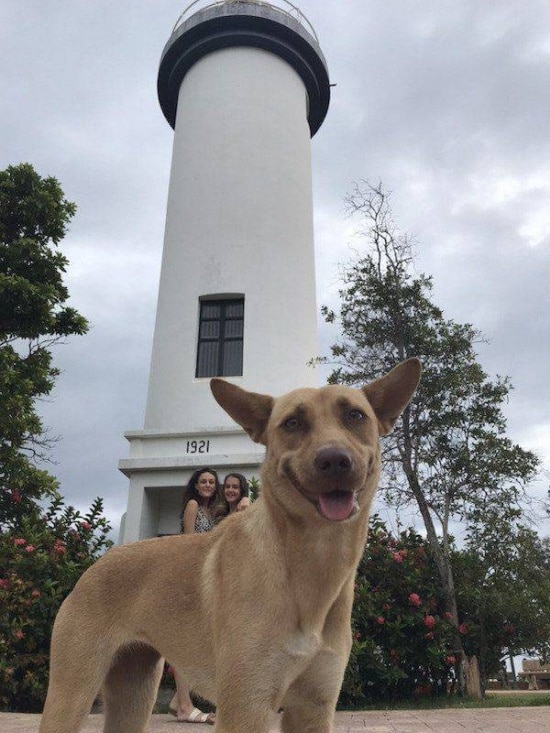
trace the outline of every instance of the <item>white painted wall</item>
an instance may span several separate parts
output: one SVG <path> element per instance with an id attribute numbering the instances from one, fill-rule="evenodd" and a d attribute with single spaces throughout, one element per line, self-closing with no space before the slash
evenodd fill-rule
<path id="1" fill-rule="evenodd" d="M 221 479 L 231 470 L 258 477 L 264 450 L 233 424 L 210 395 L 209 379 L 195 379 L 199 296 L 218 294 L 245 294 L 243 376 L 230 379 L 250 390 L 277 395 L 300 386 L 316 386 L 316 373 L 306 362 L 317 354 L 310 143 L 305 86 L 294 70 L 280 57 L 259 49 L 240 47 L 216 51 L 198 61 L 184 77 L 180 90 L 174 142 L 163 257 L 144 430 L 125 433 L 130 443 L 130 456 L 119 464 L 130 480 L 128 508 L 121 532 L 122 543 L 179 530 L 179 510 L 184 487 L 195 468 L 208 465 L 218 470 Z"/>
<path id="2" fill-rule="evenodd" d="M 305 87 L 296 72 L 280 57 L 259 49 L 240 47 L 216 51 L 198 61 L 185 76 L 180 89 L 173 154 L 164 249 L 145 423 L 145 428 L 185 431 L 231 424 L 209 394 L 208 379 L 195 379 L 199 295 L 218 293 L 242 293 L 245 297 L 243 377 L 231 379 L 253 390 L 279 394 L 299 386 L 316 384 L 315 371 L 305 363 L 317 353 L 310 144 Z"/>

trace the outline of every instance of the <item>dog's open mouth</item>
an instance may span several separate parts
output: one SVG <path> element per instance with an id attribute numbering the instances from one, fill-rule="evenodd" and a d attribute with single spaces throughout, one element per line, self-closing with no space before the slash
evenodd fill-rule
<path id="1" fill-rule="evenodd" d="M 347 519 L 353 515 L 359 508 L 357 497 L 357 491 L 340 489 L 336 489 L 328 492 L 322 492 L 313 494 L 305 490 L 292 470 L 290 464 L 287 460 L 283 465 L 283 472 L 293 485 L 308 501 L 314 505 L 321 516 L 331 521 L 342 521 Z"/>
<path id="2" fill-rule="evenodd" d="M 327 519 L 334 521 L 341 521 L 347 519 L 353 514 L 357 507 L 356 492 L 341 490 L 336 490 L 331 492 L 319 494 L 317 504 L 319 512 Z"/>

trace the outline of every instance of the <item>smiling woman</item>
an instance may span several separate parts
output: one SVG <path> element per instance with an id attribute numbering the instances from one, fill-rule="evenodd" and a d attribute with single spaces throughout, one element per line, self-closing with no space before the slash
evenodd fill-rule
<path id="1" fill-rule="evenodd" d="M 189 481 L 185 491 L 182 509 L 182 532 L 188 534 L 205 532 L 210 530 L 213 526 L 213 508 L 219 500 L 219 483 L 216 471 L 209 468 L 201 468 L 194 472 Z"/>
<path id="2" fill-rule="evenodd" d="M 221 493 L 222 495 L 220 504 L 215 510 L 216 522 L 245 508 L 250 505 L 249 494 L 249 485 L 245 476 L 239 473 L 234 472 L 227 475 L 224 480 Z"/>

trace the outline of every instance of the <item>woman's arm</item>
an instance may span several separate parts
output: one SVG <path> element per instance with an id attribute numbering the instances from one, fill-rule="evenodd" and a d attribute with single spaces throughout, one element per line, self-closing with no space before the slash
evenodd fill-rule
<path id="1" fill-rule="evenodd" d="M 188 534 L 195 533 L 195 523 L 198 512 L 198 502 L 194 499 L 190 499 L 185 508 L 183 515 L 183 519 L 182 523 L 183 529 L 183 533 Z"/>

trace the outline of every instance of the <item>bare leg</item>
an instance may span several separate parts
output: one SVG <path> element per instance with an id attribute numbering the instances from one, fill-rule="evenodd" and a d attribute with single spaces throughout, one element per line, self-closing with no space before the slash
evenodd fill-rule
<path id="1" fill-rule="evenodd" d="M 176 684 L 176 691 L 169 705 L 170 711 L 174 713 L 179 721 L 186 721 L 193 710 L 194 706 L 190 696 L 190 690 L 188 686 L 179 674 L 174 669 L 174 677 Z M 215 719 L 215 717 L 211 712 L 209 715 L 209 721 L 213 723 Z"/>

